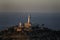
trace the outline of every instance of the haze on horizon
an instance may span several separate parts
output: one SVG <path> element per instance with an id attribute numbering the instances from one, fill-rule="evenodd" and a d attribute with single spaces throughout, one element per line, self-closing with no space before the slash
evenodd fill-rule
<path id="1" fill-rule="evenodd" d="M 60 12 L 60 0 L 0 0 L 0 12 L 5 12 L 3 11 L 7 12 L 9 11 L 16 12 Z"/>

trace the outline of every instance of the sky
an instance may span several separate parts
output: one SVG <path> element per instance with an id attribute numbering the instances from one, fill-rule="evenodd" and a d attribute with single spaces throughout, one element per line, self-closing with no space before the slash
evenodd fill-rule
<path id="1" fill-rule="evenodd" d="M 0 12 L 10 12 L 8 11 L 15 12 L 59 12 L 60 10 L 60 0 L 0 0 Z"/>
<path id="2" fill-rule="evenodd" d="M 59 20 L 60 20 L 60 0 L 0 0 L 0 26 L 3 28 L 2 26 L 4 26 L 5 27 L 6 25 L 9 25 L 12 24 L 12 25 L 18 22 L 18 20 L 15 20 L 20 17 L 21 14 L 23 16 L 25 15 L 26 16 L 28 14 L 27 12 L 31 13 L 32 15 L 31 16 L 32 16 L 32 21 L 37 23 L 41 23 L 41 24 L 43 23 L 46 24 L 46 25 L 51 26 L 51 29 L 52 27 L 57 29 L 60 29 L 59 27 L 60 27 L 60 21 Z M 54 14 L 49 12 L 59 12 L 59 13 L 57 13 L 55 14 L 55 13 Z M 45 12 L 48 12 L 47 14 L 44 14 Z M 40 12 L 43 12 L 42 14 Z M 2 14 L 1 12 L 3 12 Z M 26 12 L 26 14 L 24 14 Z M 33 12 L 35 12 L 33 13 Z M 17 13 L 19 13 L 17 14 Z M 34 21 L 34 20 L 36 20 Z M 1 26 L 1 25 L 3 25 Z M 7 13 L 6 13 L 7 12 Z M 12 12 L 13 12 L 13 13 Z M 4 13 L 5 13 L 5 14 Z M 11 22 L 12 21 L 12 22 Z M 53 26 L 54 26 L 54 27 Z M 0 29 L 1 29 L 1 28 Z"/>

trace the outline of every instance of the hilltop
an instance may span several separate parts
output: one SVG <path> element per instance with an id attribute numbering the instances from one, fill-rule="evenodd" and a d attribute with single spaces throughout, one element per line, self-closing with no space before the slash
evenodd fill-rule
<path id="1" fill-rule="evenodd" d="M 19 26 L 14 26 L 9 28 L 7 29 L 9 30 L 4 30 L 0 32 L 0 40 L 60 40 L 60 31 L 57 31 L 46 28 L 45 27 L 33 26 L 29 29 L 24 30 L 26 29 L 24 28 L 23 27 L 21 31 L 17 31 L 13 28 L 15 28 Z"/>

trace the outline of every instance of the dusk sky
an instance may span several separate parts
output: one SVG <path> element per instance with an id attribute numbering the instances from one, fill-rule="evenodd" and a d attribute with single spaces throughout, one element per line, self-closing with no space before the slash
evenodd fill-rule
<path id="1" fill-rule="evenodd" d="M 7 11 L 20 12 L 59 12 L 60 10 L 60 0 L 0 0 L 0 12 L 2 11 L 6 11 L 9 12 Z"/>
<path id="2" fill-rule="evenodd" d="M 31 19 L 32 23 L 42 24 L 43 22 L 46 26 L 47 24 L 47 27 L 54 29 L 56 29 L 60 30 L 60 0 L 0 0 L 0 27 L 1 25 L 0 29 L 6 28 L 8 26 L 14 25 L 18 23 L 18 21 L 23 20 L 21 16 L 23 16 L 25 18 L 24 21 L 25 23 L 27 21 L 27 17 L 24 16 L 27 16 L 27 14 L 31 13 L 32 18 Z"/>

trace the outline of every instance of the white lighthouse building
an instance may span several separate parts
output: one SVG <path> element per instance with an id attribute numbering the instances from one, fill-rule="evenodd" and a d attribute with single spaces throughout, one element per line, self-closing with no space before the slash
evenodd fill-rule
<path id="1" fill-rule="evenodd" d="M 28 16 L 28 20 L 26 24 L 25 22 L 25 28 L 30 28 L 31 26 L 30 18 L 32 17 Z"/>

